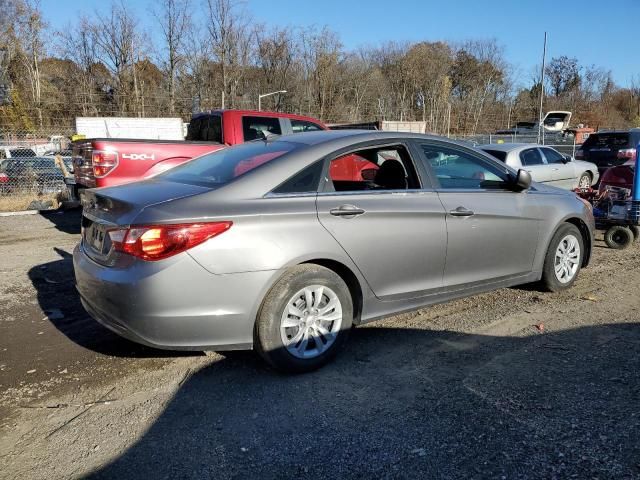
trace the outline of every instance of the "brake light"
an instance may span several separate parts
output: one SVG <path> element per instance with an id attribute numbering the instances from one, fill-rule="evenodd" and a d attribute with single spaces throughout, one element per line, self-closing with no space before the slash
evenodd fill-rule
<path id="1" fill-rule="evenodd" d="M 625 149 L 622 149 L 618 150 L 617 157 L 619 159 L 631 160 L 635 160 L 636 156 L 636 149 L 634 148 L 629 148 Z"/>
<path id="2" fill-rule="evenodd" d="M 133 226 L 129 228 L 110 230 L 108 233 L 113 244 L 113 248 L 117 251 L 129 254 L 147 261 L 153 261 L 167 258 L 192 248 L 228 230 L 232 225 L 231 220 L 221 222 L 165 225 L 153 225 Z"/>
<path id="3" fill-rule="evenodd" d="M 575 151 L 575 153 L 574 158 L 577 160 L 584 160 L 584 152 L 581 148 Z"/>
<path id="4" fill-rule="evenodd" d="M 118 157 L 118 153 L 114 151 L 102 151 L 96 150 L 92 152 L 92 163 L 94 176 L 99 178 L 108 175 L 118 164 L 119 159 Z"/>
<path id="5" fill-rule="evenodd" d="M 8 183 L 9 181 L 9 177 L 4 173 L 0 173 L 0 183 Z"/>

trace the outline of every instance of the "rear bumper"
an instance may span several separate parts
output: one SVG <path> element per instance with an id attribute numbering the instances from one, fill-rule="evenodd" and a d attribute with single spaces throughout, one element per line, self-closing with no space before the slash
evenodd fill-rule
<path id="1" fill-rule="evenodd" d="M 97 264 L 84 253 L 80 243 L 75 249 L 73 257 L 77 288 L 84 306 L 88 313 L 101 324 L 120 335 L 135 342 L 158 348 L 182 350 L 215 350 L 248 349 L 252 347 L 254 321 L 262 299 L 278 272 L 270 271 L 217 275 L 209 273 L 187 254 L 181 254 L 167 261 L 155 262 L 133 261 L 127 268 L 110 268 Z"/>

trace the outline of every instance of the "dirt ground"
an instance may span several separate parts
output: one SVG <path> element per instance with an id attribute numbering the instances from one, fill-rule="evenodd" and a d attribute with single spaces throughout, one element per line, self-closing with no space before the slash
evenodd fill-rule
<path id="1" fill-rule="evenodd" d="M 555 294 L 541 293 L 530 287 L 505 289 L 374 323 L 354 330 L 346 351 L 332 364 L 313 374 L 290 376 L 273 373 L 253 353 L 212 354 L 164 352 L 137 346 L 103 329 L 84 313 L 74 289 L 70 253 L 79 236 L 79 213 L 0 218 L 0 478 L 309 478 L 579 478 L 640 478 L 640 245 L 625 251 L 613 251 L 598 240 L 591 266 L 582 272 L 573 290 Z"/>

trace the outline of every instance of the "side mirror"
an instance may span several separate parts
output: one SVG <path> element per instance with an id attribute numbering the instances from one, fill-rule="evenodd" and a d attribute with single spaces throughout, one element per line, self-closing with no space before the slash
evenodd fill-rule
<path id="1" fill-rule="evenodd" d="M 569 155 L 564 155 L 563 158 L 563 163 L 568 163 L 572 161 L 572 157 Z"/>
<path id="2" fill-rule="evenodd" d="M 523 169 L 519 169 L 516 177 L 514 180 L 514 186 L 517 191 L 522 191 L 527 190 L 530 186 L 532 181 L 530 173 Z"/>

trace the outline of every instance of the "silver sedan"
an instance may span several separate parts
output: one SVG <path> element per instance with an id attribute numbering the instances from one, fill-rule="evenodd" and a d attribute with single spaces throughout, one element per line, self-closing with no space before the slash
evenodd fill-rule
<path id="1" fill-rule="evenodd" d="M 594 220 L 589 206 L 573 193 L 534 183 L 525 170 L 516 171 L 476 149 L 438 137 L 390 132 L 334 131 L 255 141 L 202 156 L 146 181 L 83 192 L 82 240 L 74 252 L 76 284 L 85 308 L 97 321 L 128 339 L 160 348 L 197 350 L 256 349 L 271 365 L 286 371 L 309 371 L 331 360 L 346 340 L 350 327 L 386 316 L 498 288 L 538 281 L 549 291 L 570 288 L 582 267 L 588 264 L 593 241 Z"/>
<path id="2" fill-rule="evenodd" d="M 599 178 L 598 167 L 593 163 L 574 159 L 568 155 L 563 155 L 552 147 L 533 144 L 521 144 L 506 143 L 502 144 L 481 145 L 480 148 L 515 169 L 525 168 L 531 175 L 533 180 L 539 182 L 571 190 L 577 188 L 587 188 L 597 184 Z"/>

